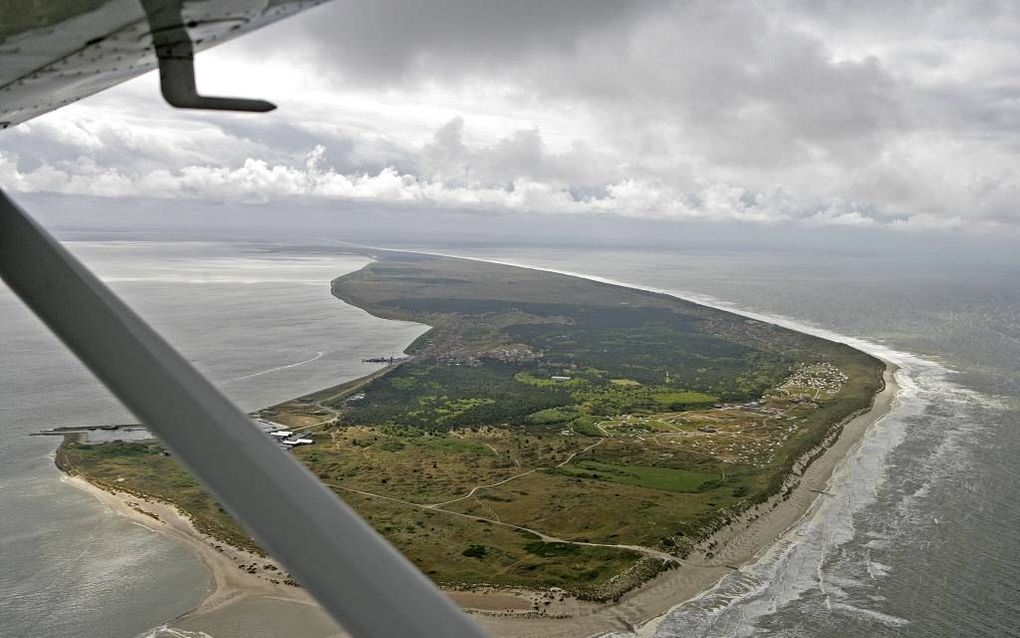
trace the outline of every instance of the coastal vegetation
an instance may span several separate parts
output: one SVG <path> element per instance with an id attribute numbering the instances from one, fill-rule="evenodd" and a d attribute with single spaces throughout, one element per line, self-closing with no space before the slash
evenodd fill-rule
<path id="1" fill-rule="evenodd" d="M 366 268 L 333 281 L 334 295 L 377 316 L 424 323 L 432 327 L 407 350 L 409 358 L 377 374 L 260 411 L 260 416 L 309 434 L 316 442 L 293 453 L 434 580 L 452 586 L 489 585 L 561 589 L 584 598 L 607 600 L 691 554 L 692 548 L 744 510 L 781 495 L 793 467 L 839 431 L 839 423 L 866 409 L 881 386 L 882 362 L 849 347 L 663 295 L 551 273 L 449 258 L 385 252 Z M 167 500 L 189 513 L 201 530 L 234 545 L 252 544 L 225 512 L 156 443 L 82 444 L 70 438 L 57 454 L 60 465 L 97 483 Z"/>

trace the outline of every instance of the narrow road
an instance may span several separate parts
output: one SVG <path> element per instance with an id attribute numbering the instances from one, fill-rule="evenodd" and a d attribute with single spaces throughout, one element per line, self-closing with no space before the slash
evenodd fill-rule
<path id="1" fill-rule="evenodd" d="M 516 479 L 536 472 L 543 468 L 536 468 L 530 470 L 491 484 L 478 485 L 474 487 L 466 494 L 460 497 L 443 502 L 427 505 L 423 505 L 422 507 L 435 509 L 443 506 L 473 497 L 479 489 L 495 487 L 502 485 Z"/>
<path id="2" fill-rule="evenodd" d="M 593 547 L 601 547 L 634 551 L 649 557 L 665 561 L 674 561 L 686 565 L 698 567 L 717 567 L 722 566 L 711 563 L 696 563 L 685 560 L 663 551 L 639 545 L 584 542 L 564 539 L 547 534 L 538 530 L 474 514 L 470 514 L 444 508 L 443 506 L 470 498 L 480 489 L 498 486 L 535 472 L 542 468 L 536 468 L 495 483 L 477 486 L 465 495 L 451 500 L 433 504 L 422 504 L 368 491 L 336 484 L 326 483 L 328 487 L 357 494 L 368 497 L 380 499 L 423 510 L 439 512 L 475 521 L 482 521 L 508 528 L 533 534 L 545 543 L 560 543 Z M 555 467 L 562 467 L 571 461 L 576 455 L 584 453 L 602 443 L 606 439 L 601 439 L 595 443 L 574 453 Z"/>
<path id="3" fill-rule="evenodd" d="M 460 497 L 446 501 L 424 506 L 434 509 L 470 498 L 474 496 L 478 490 L 488 488 L 496 487 L 546 468 L 534 468 L 494 483 L 488 484 L 477 485 L 464 495 Z M 564 466 L 570 462 L 577 454 L 582 454 L 592 449 L 602 443 L 606 439 L 600 439 L 595 443 L 572 453 L 562 462 L 556 465 L 555 468 L 559 468 Z"/>
<path id="4" fill-rule="evenodd" d="M 534 535 L 544 542 L 571 544 L 575 545 L 629 550 L 662 560 L 671 560 L 686 564 L 691 564 L 668 553 L 655 549 L 637 545 L 596 543 L 568 540 L 549 535 L 537 530 L 476 515 L 459 512 L 442 508 L 437 504 L 430 505 L 417 503 L 376 493 L 335 484 L 325 483 L 328 487 L 401 504 L 427 511 L 435 511 L 475 521 L 483 521 L 493 524 L 529 533 Z M 717 565 L 708 565 L 692 564 L 698 566 L 715 567 Z"/>
<path id="5" fill-rule="evenodd" d="M 597 442 L 583 449 L 570 454 L 567 459 L 560 463 L 555 466 L 557 468 L 563 467 L 571 461 L 576 455 L 585 453 L 586 452 L 601 444 L 605 439 L 599 439 Z"/>
<path id="6" fill-rule="evenodd" d="M 688 566 L 714 568 L 721 566 L 711 563 L 696 563 L 685 560 L 663 551 L 639 545 L 600 543 L 567 540 L 547 534 L 538 530 L 474 514 L 469 514 L 448 509 L 444 506 L 471 498 L 481 489 L 497 487 L 547 468 L 535 468 L 490 484 L 476 485 L 467 493 L 457 498 L 433 504 L 423 504 L 355 488 L 325 482 L 328 487 L 423 510 L 439 512 L 475 521 L 481 521 L 532 534 L 547 543 L 558 543 L 634 551 L 649 557 L 665 561 L 674 561 Z M 561 468 L 571 462 L 577 455 L 586 453 L 603 443 L 606 439 L 600 439 L 593 444 L 572 453 L 564 460 L 552 467 Z M 610 436 L 599 422 L 595 427 Z"/>
<path id="7" fill-rule="evenodd" d="M 341 397 L 349 396 L 359 391 L 373 381 L 391 372 L 399 366 L 413 360 L 413 356 L 406 359 L 388 365 L 380 369 L 354 381 L 352 385 L 348 385 L 341 391 L 331 396 L 326 397 L 316 402 L 314 406 L 319 409 L 332 413 L 333 416 L 315 424 L 291 428 L 294 431 L 302 431 L 330 425 L 338 421 L 342 415 L 340 411 L 327 404 L 327 402 L 334 401 Z"/>

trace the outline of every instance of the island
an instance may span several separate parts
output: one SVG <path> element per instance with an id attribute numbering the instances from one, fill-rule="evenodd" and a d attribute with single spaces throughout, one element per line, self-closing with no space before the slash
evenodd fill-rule
<path id="1" fill-rule="evenodd" d="M 384 368 L 368 376 L 264 409 L 254 415 L 267 436 L 273 436 L 434 581 L 470 610 L 506 618 L 569 618 L 604 611 L 679 572 L 703 589 L 772 540 L 821 494 L 834 460 L 805 486 L 812 467 L 841 441 L 846 453 L 845 427 L 875 413 L 876 398 L 890 380 L 885 362 L 848 346 L 667 295 L 550 272 L 474 260 L 392 251 L 373 251 L 370 265 L 332 281 L 332 293 L 341 300 L 382 318 L 417 322 L 431 327 L 397 359 L 378 357 Z M 230 555 L 243 572 L 280 588 L 296 586 L 156 440 L 91 440 L 76 433 L 66 437 L 57 454 L 59 468 L 109 492 L 158 522 L 161 516 L 142 504 L 158 503 L 181 513 L 207 545 Z M 647 607 L 660 614 L 668 591 L 660 586 L 659 603 Z M 767 532 L 747 535 L 771 517 Z"/>

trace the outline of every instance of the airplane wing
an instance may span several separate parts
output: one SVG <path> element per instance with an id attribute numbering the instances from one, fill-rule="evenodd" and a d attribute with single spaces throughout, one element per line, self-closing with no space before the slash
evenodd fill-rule
<path id="1" fill-rule="evenodd" d="M 0 3 L 0 128 L 7 128 L 95 93 L 157 68 L 175 67 L 185 73 L 190 69 L 193 54 L 324 2 L 320 0 L 54 0 L 47 1 L 15 0 Z M 178 78 L 171 69 L 171 78 Z"/>
<path id="2" fill-rule="evenodd" d="M 251 420 L 29 216 L 0 191 L 0 277 L 77 356 L 185 464 L 236 519 L 300 581 L 347 631 L 358 637 L 482 637 L 480 629 L 408 561 L 290 455 L 271 442 Z M 158 67 L 163 95 L 173 106 L 222 110 L 269 111 L 275 106 L 262 100 L 201 96 L 195 91 L 193 53 L 319 3 L 315 1 L 263 0 L 16 0 L 0 3 L 0 129 L 24 121 Z"/>

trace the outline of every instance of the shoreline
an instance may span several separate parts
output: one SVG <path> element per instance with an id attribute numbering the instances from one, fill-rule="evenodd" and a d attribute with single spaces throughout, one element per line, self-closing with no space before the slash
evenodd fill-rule
<path id="1" fill-rule="evenodd" d="M 172 620 L 180 620 L 199 616 L 218 610 L 241 600 L 253 598 L 267 598 L 318 607 L 317 602 L 302 588 L 271 581 L 267 574 L 282 574 L 282 570 L 274 559 L 260 556 L 226 544 L 198 531 L 187 516 L 170 504 L 93 483 L 78 475 L 66 474 L 61 481 L 94 497 L 114 513 L 190 548 L 196 553 L 209 572 L 210 581 L 205 595 L 195 607 Z M 256 574 L 245 570 L 250 565 L 257 565 Z M 272 565 L 272 569 L 265 569 L 265 565 Z"/>
<path id="2" fill-rule="evenodd" d="M 701 543 L 675 569 L 663 572 L 623 595 L 616 602 L 593 603 L 540 591 L 495 588 L 443 589 L 446 593 L 473 616 L 494 637 L 595 636 L 623 630 L 643 636 L 651 635 L 664 616 L 677 607 L 713 588 L 727 574 L 754 562 L 782 544 L 784 538 L 794 533 L 797 525 L 823 502 L 832 473 L 853 451 L 869 428 L 889 411 L 898 393 L 895 363 L 869 352 L 885 364 L 882 389 L 872 397 L 870 408 L 836 425 L 824 443 L 798 458 L 781 493 L 748 510 Z M 311 637 L 345 635 L 330 621 L 325 623 L 333 628 L 323 633 L 325 613 L 304 589 L 280 582 L 286 574 L 274 560 L 233 547 L 197 531 L 186 514 L 169 504 L 70 475 L 62 480 L 91 494 L 116 513 L 194 549 L 210 574 L 210 589 L 196 607 L 167 623 L 167 627 L 185 623 L 190 630 L 203 628 L 202 621 L 241 615 L 243 604 L 273 601 L 300 606 L 301 614 L 316 617 L 299 627 L 289 626 L 288 633 Z M 555 273 L 662 294 L 743 316 L 758 316 L 683 295 L 573 273 L 504 262 L 476 259 L 480 261 Z M 785 321 L 763 317 L 766 322 L 784 326 Z M 236 632 L 227 631 L 215 638 L 231 638 Z M 815 334 L 826 340 L 850 344 L 843 340 Z M 790 327 L 796 331 L 814 335 L 814 330 Z M 425 253 L 470 260 L 464 257 Z"/>
<path id="3" fill-rule="evenodd" d="M 614 603 L 592 603 L 569 598 L 551 603 L 544 615 L 532 615 L 530 602 L 543 599 L 545 592 L 493 589 L 485 591 L 443 590 L 472 614 L 478 623 L 495 638 L 522 638 L 594 636 L 616 631 L 627 631 L 649 637 L 666 614 L 677 607 L 711 589 L 730 572 L 755 562 L 795 530 L 799 522 L 811 513 L 823 499 L 833 472 L 849 455 L 870 427 L 889 411 L 898 393 L 895 364 L 883 359 L 886 368 L 883 374 L 884 386 L 875 396 L 869 410 L 846 421 L 836 439 L 796 477 L 786 499 L 779 496 L 751 509 L 698 545 L 677 569 L 664 572 L 627 593 Z M 230 611 L 230 607 L 243 601 L 269 600 L 298 605 L 310 612 L 327 615 L 303 588 L 271 581 L 284 579 L 282 568 L 273 560 L 225 544 L 196 530 L 187 516 L 169 504 L 92 483 L 77 475 L 68 475 L 61 480 L 92 495 L 117 514 L 193 549 L 210 572 L 210 589 L 196 607 L 167 623 L 171 625 L 182 622 L 200 626 L 203 616 Z M 321 617 L 310 626 L 321 627 Z"/>
<path id="4" fill-rule="evenodd" d="M 727 574 L 754 562 L 774 548 L 785 537 L 795 532 L 799 523 L 813 511 L 825 496 L 829 482 L 836 468 L 847 458 L 873 424 L 885 416 L 891 408 L 899 390 L 894 376 L 899 367 L 884 359 L 886 366 L 883 376 L 886 385 L 875 395 L 871 408 L 846 422 L 838 437 L 804 470 L 787 499 L 776 499 L 775 506 L 753 508 L 697 546 L 677 569 L 665 572 L 622 596 L 618 602 L 594 606 L 590 613 L 563 619 L 529 618 L 517 619 L 476 616 L 481 625 L 495 637 L 542 637 L 595 636 L 615 631 L 631 631 L 642 637 L 652 635 L 659 622 L 672 610 L 711 589 Z M 714 556 L 711 563 L 700 565 L 709 546 Z"/>

